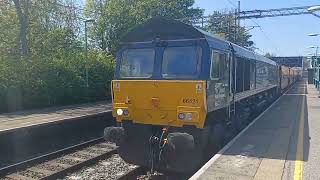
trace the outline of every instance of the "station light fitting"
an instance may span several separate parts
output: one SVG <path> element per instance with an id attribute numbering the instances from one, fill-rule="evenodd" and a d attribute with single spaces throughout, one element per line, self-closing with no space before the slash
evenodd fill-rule
<path id="1" fill-rule="evenodd" d="M 320 6 L 313 6 L 307 9 L 309 12 L 313 12 L 320 11 Z"/>
<path id="2" fill-rule="evenodd" d="M 88 18 L 83 21 L 85 22 L 87 23 L 88 22 L 94 22 L 95 20 L 96 19 Z"/>
<path id="3" fill-rule="evenodd" d="M 309 33 L 308 36 L 316 36 L 320 35 L 320 34 L 316 33 Z"/>

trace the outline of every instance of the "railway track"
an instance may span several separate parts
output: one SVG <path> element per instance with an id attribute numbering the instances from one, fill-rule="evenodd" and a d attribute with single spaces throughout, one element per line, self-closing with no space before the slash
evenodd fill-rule
<path id="1" fill-rule="evenodd" d="M 67 174 L 75 171 L 81 168 L 95 163 L 101 159 L 110 157 L 114 154 L 116 154 L 116 146 L 107 142 L 103 142 L 103 138 L 100 138 L 89 141 L 70 147 L 32 159 L 12 165 L 5 167 L 0 169 L 0 180 L 20 180 L 43 179 L 55 179 L 63 177 Z"/>
<path id="2" fill-rule="evenodd" d="M 137 167 L 135 168 L 130 171 L 128 171 L 124 174 L 118 178 L 116 179 L 119 180 L 127 180 L 138 179 L 137 177 L 141 175 L 142 174 L 147 174 L 148 169 L 141 167 Z"/>
<path id="3" fill-rule="evenodd" d="M 191 174 L 187 174 L 175 173 L 170 172 L 162 173 L 156 172 L 152 174 L 150 173 L 149 169 L 142 167 L 137 167 L 129 171 L 128 171 L 117 179 L 118 180 L 187 180 L 190 176 L 191 178 Z"/>

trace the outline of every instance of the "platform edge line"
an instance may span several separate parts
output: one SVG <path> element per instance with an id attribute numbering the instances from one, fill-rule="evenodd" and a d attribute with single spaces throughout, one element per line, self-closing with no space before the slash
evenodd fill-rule
<path id="1" fill-rule="evenodd" d="M 17 129 L 29 128 L 34 126 L 34 127 L 43 125 L 47 124 L 51 124 L 61 121 L 72 120 L 80 118 L 83 118 L 91 116 L 101 115 L 105 113 L 112 112 L 112 109 L 108 110 L 106 110 L 99 112 L 95 114 L 89 114 L 77 116 L 71 117 L 66 117 L 59 119 L 51 119 L 50 121 L 42 122 L 44 123 L 34 124 L 28 124 L 30 125 L 16 127 L 4 129 L 2 130 L 0 130 L 0 134 L 5 132 L 8 131 L 14 130 Z"/>
<path id="2" fill-rule="evenodd" d="M 304 120 L 305 114 L 304 116 L 305 108 L 305 101 L 308 99 L 304 95 L 302 103 L 302 107 L 300 116 L 299 121 L 298 141 L 296 149 L 296 157 L 294 171 L 294 180 L 301 180 L 303 177 L 303 165 L 304 147 L 304 124 L 305 118 Z"/>

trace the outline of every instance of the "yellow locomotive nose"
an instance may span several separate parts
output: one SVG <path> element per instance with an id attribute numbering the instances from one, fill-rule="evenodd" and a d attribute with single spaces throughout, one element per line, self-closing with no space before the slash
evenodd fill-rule
<path id="1" fill-rule="evenodd" d="M 203 128 L 206 115 L 206 98 L 205 85 L 205 81 L 190 81 L 156 80 L 158 81 L 150 80 L 113 80 L 113 115 L 119 123 L 125 120 L 129 120 L 134 123 L 181 127 L 184 125 L 193 125 L 199 128 Z"/>

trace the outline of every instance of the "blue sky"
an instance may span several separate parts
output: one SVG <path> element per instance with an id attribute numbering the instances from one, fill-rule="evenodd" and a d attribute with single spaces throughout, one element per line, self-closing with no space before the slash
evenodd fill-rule
<path id="1" fill-rule="evenodd" d="M 299 16 L 278 17 L 249 20 L 242 20 L 240 25 L 247 26 L 257 25 L 252 21 L 254 21 L 261 26 L 262 30 L 259 28 L 255 28 L 249 31 L 253 35 L 252 39 L 255 43 L 255 46 L 261 50 L 257 52 L 261 54 L 268 52 L 276 54 L 278 56 L 287 56 L 306 55 L 309 53 L 315 53 L 313 49 L 307 49 L 308 46 L 320 46 L 320 36 L 316 37 L 310 37 L 306 35 L 309 33 L 320 33 L 320 18 L 310 15 L 301 15 Z M 292 7 L 314 5 L 320 5 L 320 1 L 314 0 L 240 0 L 241 4 L 241 10 L 267 9 L 276 8 Z M 205 14 L 209 14 L 216 10 L 221 11 L 225 11 L 235 7 L 232 5 L 237 5 L 237 0 L 195 0 L 195 7 L 199 7 L 205 10 Z"/>

